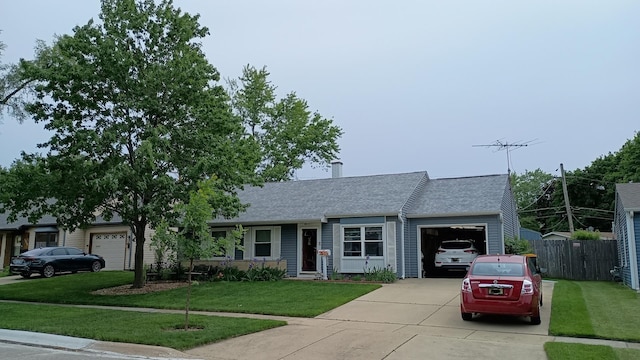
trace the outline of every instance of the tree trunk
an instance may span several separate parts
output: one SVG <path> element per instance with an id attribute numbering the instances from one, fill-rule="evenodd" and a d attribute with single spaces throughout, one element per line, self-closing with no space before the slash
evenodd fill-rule
<path id="1" fill-rule="evenodd" d="M 136 248 L 135 255 L 135 270 L 134 281 L 132 287 L 135 288 L 143 288 L 146 282 L 146 278 L 144 272 L 144 252 L 145 234 L 146 224 L 140 223 L 135 225 L 135 244 Z"/>

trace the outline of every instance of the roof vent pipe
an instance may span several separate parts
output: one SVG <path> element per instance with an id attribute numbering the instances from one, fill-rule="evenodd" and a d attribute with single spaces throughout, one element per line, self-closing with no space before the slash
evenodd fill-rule
<path id="1" fill-rule="evenodd" d="M 332 178 L 341 178 L 342 176 L 342 169 L 343 163 L 339 160 L 335 160 L 331 162 L 332 174 Z"/>

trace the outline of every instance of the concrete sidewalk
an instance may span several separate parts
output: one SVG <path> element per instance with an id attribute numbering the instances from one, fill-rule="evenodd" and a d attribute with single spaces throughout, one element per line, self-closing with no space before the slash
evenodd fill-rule
<path id="1" fill-rule="evenodd" d="M 554 283 L 544 281 L 545 305 L 542 309 L 542 325 L 529 325 L 526 319 L 491 317 L 479 317 L 470 322 L 461 320 L 459 309 L 459 279 L 407 279 L 390 284 L 315 318 L 294 318 L 244 314 L 191 312 L 195 314 L 271 318 L 288 321 L 288 325 L 203 346 L 183 352 L 155 346 L 104 342 L 51 335 L 0 330 L 0 341 L 11 341 L 28 344 L 31 340 L 38 346 L 66 347 L 80 351 L 91 351 L 154 359 L 212 359 L 216 360 L 243 359 L 413 359 L 433 358 L 484 359 L 509 358 L 546 360 L 543 344 L 550 341 L 577 342 L 640 349 L 640 344 L 590 339 L 559 338 L 547 335 Z M 182 312 L 153 309 L 117 308 L 121 310 L 160 312 Z"/>

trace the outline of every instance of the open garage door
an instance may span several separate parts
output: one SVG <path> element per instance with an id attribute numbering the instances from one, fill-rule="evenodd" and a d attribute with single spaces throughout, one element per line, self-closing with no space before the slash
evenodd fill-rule
<path id="1" fill-rule="evenodd" d="M 125 264 L 128 257 L 127 244 L 127 235 L 125 231 L 120 233 L 104 233 L 92 234 L 90 247 L 92 253 L 102 256 L 105 260 L 106 264 L 104 270 L 122 270 L 126 268 Z"/>
<path id="2" fill-rule="evenodd" d="M 422 273 L 423 277 L 446 277 L 457 276 L 462 277 L 465 273 L 464 268 L 452 269 L 443 269 L 435 266 L 435 255 L 442 242 L 448 240 L 471 240 L 479 254 L 486 254 L 487 249 L 486 242 L 486 225 L 450 225 L 452 226 L 432 227 L 421 228 L 420 233 L 422 264 Z"/>

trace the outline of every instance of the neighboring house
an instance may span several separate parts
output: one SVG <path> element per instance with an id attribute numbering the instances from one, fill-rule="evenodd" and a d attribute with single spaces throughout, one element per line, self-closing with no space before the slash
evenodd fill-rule
<path id="1" fill-rule="evenodd" d="M 543 235 L 542 234 L 542 239 L 545 240 L 570 240 L 571 238 L 571 232 L 551 232 Z M 600 240 L 612 240 L 616 239 L 615 234 L 612 232 L 600 232 Z"/>
<path id="2" fill-rule="evenodd" d="M 618 247 L 619 263 L 621 270 L 621 274 L 624 284 L 639 292 L 640 290 L 640 255 L 638 251 L 640 250 L 640 183 L 626 183 L 624 184 L 616 184 L 615 213 L 614 220 L 614 230 L 616 235 Z"/>
<path id="3" fill-rule="evenodd" d="M 9 265 L 11 257 L 30 249 L 48 246 L 71 246 L 79 248 L 88 253 L 94 253 L 104 257 L 106 264 L 105 270 L 113 270 L 134 269 L 135 245 L 132 241 L 133 237 L 129 227 L 124 225 L 117 219 L 106 221 L 99 218 L 89 227 L 71 232 L 63 229 L 57 225 L 56 219 L 50 216 L 45 216 L 36 223 L 31 223 L 25 218 L 20 218 L 15 222 L 7 223 L 7 214 L 0 214 L 0 264 L 4 267 Z M 153 263 L 155 254 L 149 246 L 151 235 L 149 230 L 145 244 L 145 263 Z"/>
<path id="4" fill-rule="evenodd" d="M 520 239 L 527 240 L 538 240 L 542 239 L 542 235 L 540 232 L 529 229 L 524 228 L 520 228 Z"/>
<path id="5" fill-rule="evenodd" d="M 232 219 L 217 218 L 210 222 L 216 236 L 223 236 L 237 225 L 242 225 L 246 231 L 242 249 L 230 249 L 217 260 L 232 258 L 236 261 L 261 261 L 286 260 L 287 275 L 294 277 L 313 277 L 321 270 L 321 259 L 317 250 L 326 249 L 332 253 L 328 258 L 328 272 L 351 273 L 363 273 L 365 269 L 390 268 L 401 277 L 421 277 L 434 271 L 433 259 L 439 243 L 447 239 L 472 239 L 481 253 L 504 253 L 504 238 L 516 237 L 520 231 L 515 202 L 507 174 L 497 175 L 441 179 L 429 179 L 427 172 L 351 177 L 341 177 L 342 163 L 333 163 L 333 177 L 326 179 L 268 183 L 261 187 L 247 187 L 238 194 L 242 202 L 250 204 L 247 211 Z"/>

